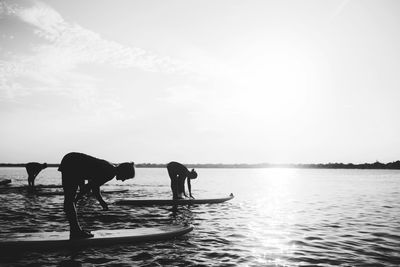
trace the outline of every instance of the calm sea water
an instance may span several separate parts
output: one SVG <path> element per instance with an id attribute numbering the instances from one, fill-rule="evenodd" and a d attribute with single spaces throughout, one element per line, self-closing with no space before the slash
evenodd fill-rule
<path id="1" fill-rule="evenodd" d="M 136 178 L 127 182 L 111 181 L 102 188 L 129 189 L 129 193 L 102 195 L 109 204 L 110 211 L 102 211 L 100 206 L 93 197 L 79 203 L 78 211 L 82 225 L 89 230 L 127 228 L 185 223 L 191 223 L 196 229 L 190 233 L 174 240 L 138 244 L 88 248 L 74 251 L 67 250 L 42 252 L 17 251 L 6 255 L 0 253 L 0 266 L 24 266 L 28 265 L 47 266 L 256 266 L 400 266 L 400 171 L 382 170 L 326 170 L 304 169 L 198 169 L 199 178 L 192 182 L 193 195 L 198 198 L 207 197 L 222 197 L 234 192 L 235 199 L 223 204 L 182 207 L 174 211 L 167 207 L 137 207 L 117 206 L 112 204 L 116 199 L 138 197 L 171 198 L 168 175 L 165 169 L 154 169 L 138 168 Z M 63 196 L 37 196 L 27 193 L 25 189 L 13 190 L 0 190 L 0 230 L 3 237 L 12 232 L 65 231 L 68 227 L 62 210 Z M 13 185 L 27 185 L 25 168 L 0 168 L 0 178 L 13 179 Z M 60 184 L 60 173 L 54 168 L 48 168 L 39 174 L 35 184 Z"/>

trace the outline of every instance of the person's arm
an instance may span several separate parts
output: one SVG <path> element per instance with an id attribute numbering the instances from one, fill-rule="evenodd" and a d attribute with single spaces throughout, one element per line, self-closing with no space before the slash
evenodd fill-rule
<path id="1" fill-rule="evenodd" d="M 92 191 L 94 195 L 99 202 L 100 204 L 103 208 L 103 210 L 108 210 L 108 206 L 106 202 L 103 199 L 101 195 L 100 188 L 99 186 L 93 186 L 92 189 Z"/>
<path id="2" fill-rule="evenodd" d="M 187 184 L 189 193 L 189 197 L 193 199 L 195 198 L 192 196 L 191 189 L 191 184 L 190 180 L 191 180 L 188 176 L 187 180 Z"/>

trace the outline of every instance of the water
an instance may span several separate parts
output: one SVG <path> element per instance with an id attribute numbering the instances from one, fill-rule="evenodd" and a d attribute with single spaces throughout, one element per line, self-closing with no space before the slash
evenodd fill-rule
<path id="1" fill-rule="evenodd" d="M 102 195 L 109 204 L 110 211 L 102 211 L 100 206 L 92 197 L 78 204 L 78 212 L 81 223 L 87 229 L 112 229 L 187 223 L 194 225 L 195 231 L 173 240 L 132 245 L 121 245 L 87 248 L 73 251 L 69 250 L 38 252 L 23 251 L 5 255 L 0 253 L 0 266 L 24 266 L 28 265 L 43 266 L 163 266 L 400 266 L 400 171 L 384 170 L 326 170 L 304 169 L 198 169 L 199 178 L 192 182 L 193 196 L 198 197 L 222 197 L 234 192 L 236 198 L 223 204 L 180 207 L 176 212 L 167 207 L 138 207 L 116 206 L 111 203 L 117 199 L 128 197 L 171 198 L 168 175 L 165 169 L 153 169 L 139 168 L 135 179 L 123 182 L 113 180 L 103 187 L 113 189 L 129 189 L 129 193 Z M 26 193 L 24 189 L 14 190 L 0 190 L 0 230 L 3 237 L 12 232 L 63 231 L 69 229 L 62 210 L 63 196 L 41 197 Z M 27 184 L 25 170 L 21 168 L 0 168 L 0 178 L 12 178 L 14 186 Z M 35 184 L 60 184 L 60 173 L 54 168 L 48 168 L 39 174 Z"/>

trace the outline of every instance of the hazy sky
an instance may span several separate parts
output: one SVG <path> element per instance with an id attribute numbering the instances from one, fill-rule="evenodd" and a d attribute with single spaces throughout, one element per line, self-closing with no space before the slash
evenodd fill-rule
<path id="1" fill-rule="evenodd" d="M 128 161 L 162 163 L 174 160 L 189 163 L 294 163 L 400 161 L 400 1 L 369 0 L 296 1 L 208 0 L 150 1 L 52 0 L 48 1 L 0 1 L 0 162 L 46 161 L 55 164 L 69 151 L 79 151 L 115 162 Z"/>

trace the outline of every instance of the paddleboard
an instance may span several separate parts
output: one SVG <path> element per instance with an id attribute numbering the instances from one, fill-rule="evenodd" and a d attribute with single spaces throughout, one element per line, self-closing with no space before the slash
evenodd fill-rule
<path id="1" fill-rule="evenodd" d="M 11 179 L 0 179 L 0 185 L 7 185 L 11 183 Z"/>
<path id="2" fill-rule="evenodd" d="M 0 187 L 0 190 L 31 190 L 33 189 L 26 185 L 22 185 L 20 186 L 14 186 Z M 58 188 L 62 188 L 62 185 L 36 185 L 34 189 L 47 189 Z"/>
<path id="3" fill-rule="evenodd" d="M 234 195 L 231 193 L 228 197 L 220 198 L 197 199 L 182 199 L 178 200 L 168 199 L 125 199 L 116 201 L 115 204 L 120 205 L 144 206 L 163 205 L 183 205 L 206 204 L 213 204 L 225 202 L 230 200 L 234 198 Z"/>
<path id="4" fill-rule="evenodd" d="M 41 185 L 36 185 L 35 188 L 62 188 L 62 185 L 51 184 L 45 185 L 39 184 Z"/>
<path id="5" fill-rule="evenodd" d="M 54 232 L 26 233 L 14 234 L 6 239 L 0 238 L 0 251 L 9 250 L 19 250 L 24 249 L 37 250 L 87 246 L 99 246 L 126 243 L 132 244 L 149 241 L 156 241 L 169 239 L 183 235 L 193 230 L 193 226 L 163 226 L 159 227 L 148 227 L 129 229 L 107 230 L 102 230 L 92 231 L 94 238 L 76 239 L 69 239 L 69 232 Z"/>
<path id="6" fill-rule="evenodd" d="M 52 191 L 42 192 L 38 191 L 40 192 L 35 192 L 35 195 L 40 196 L 51 196 L 60 195 L 64 195 L 63 191 Z M 102 194 L 117 193 L 124 193 L 130 191 L 127 189 L 118 189 L 114 190 L 107 190 L 101 191 Z"/>

